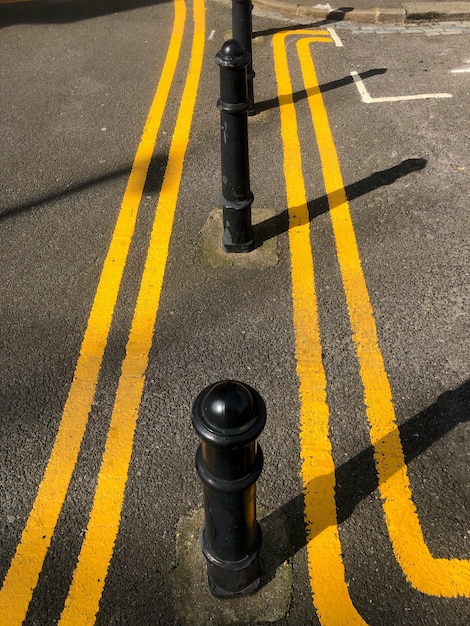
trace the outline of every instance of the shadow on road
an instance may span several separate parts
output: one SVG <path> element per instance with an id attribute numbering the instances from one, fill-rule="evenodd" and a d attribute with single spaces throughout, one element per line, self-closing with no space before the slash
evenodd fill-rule
<path id="1" fill-rule="evenodd" d="M 403 161 L 399 164 L 388 169 L 375 172 L 369 176 L 345 187 L 346 196 L 349 201 L 364 195 L 386 185 L 392 184 L 400 178 L 423 169 L 427 165 L 427 160 L 423 158 L 411 158 Z M 289 210 L 287 209 L 281 213 L 253 226 L 256 246 L 260 246 L 266 241 L 289 230 Z M 343 190 L 341 189 L 330 194 L 329 199 L 326 194 L 317 199 L 312 200 L 308 202 L 308 220 L 311 221 L 317 217 L 333 209 L 343 203 Z M 298 215 L 297 206 L 291 209 Z"/>
<path id="2" fill-rule="evenodd" d="M 78 183 L 70 185 L 65 189 L 48 194 L 41 197 L 32 198 L 21 204 L 13 207 L 0 208 L 0 221 L 18 214 L 35 210 L 46 204 L 66 198 L 93 187 L 124 176 L 128 178 L 132 168 L 130 166 L 120 168 L 97 177 Z M 146 174 L 146 180 L 143 194 L 147 193 L 158 192 L 161 187 L 168 158 L 168 154 L 158 154 L 153 156 Z M 135 169 L 139 168 L 139 163 L 134 163 L 133 168 Z M 140 166 L 143 168 L 147 167 L 147 160 Z"/>
<path id="3" fill-rule="evenodd" d="M 351 75 L 346 77 L 326 83 L 320 87 L 321 93 L 346 86 L 355 82 Z M 260 113 L 267 110 L 280 107 L 279 96 L 268 100 L 256 103 L 256 113 Z M 298 102 L 305 99 L 314 94 L 315 88 L 306 89 L 300 90 L 292 94 L 292 99 L 294 103 Z M 387 68 L 379 68 L 366 71 L 359 74 L 361 79 L 366 79 L 372 76 L 383 74 L 387 72 Z"/>
<path id="4" fill-rule="evenodd" d="M 469 421 L 470 391 L 470 379 L 459 387 L 441 395 L 435 403 L 406 422 L 398 428 L 406 463 L 408 464 L 461 423 Z M 264 567 L 262 584 L 266 584 L 275 577 L 277 568 L 306 545 L 307 541 L 304 516 L 304 494 L 300 493 L 260 522 L 263 532 L 264 544 L 275 547 L 263 560 Z M 369 446 L 355 457 L 340 466 L 335 473 L 337 520 L 330 520 L 325 517 L 325 528 L 330 524 L 341 523 L 348 519 L 358 504 L 377 489 L 379 484 L 374 461 L 373 447 Z M 331 483 L 331 476 L 325 476 L 317 479 L 307 486 L 306 490 L 322 491 L 322 480 Z M 388 437 L 395 438 L 395 433 L 391 433 L 380 442 L 385 444 Z"/>
<path id="5" fill-rule="evenodd" d="M 21 23 L 29 24 L 38 23 L 66 23 L 89 19 L 163 3 L 170 0 L 35 0 L 26 2 L 17 2 L 10 4 L 0 4 L 0 27 Z"/>

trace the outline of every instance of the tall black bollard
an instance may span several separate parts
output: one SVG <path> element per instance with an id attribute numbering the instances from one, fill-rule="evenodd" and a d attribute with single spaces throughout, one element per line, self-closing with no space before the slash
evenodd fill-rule
<path id="1" fill-rule="evenodd" d="M 212 594 L 221 598 L 256 592 L 260 581 L 259 555 L 262 541 L 260 527 L 256 519 L 256 481 L 263 469 L 263 456 L 256 439 L 263 429 L 266 421 L 266 411 L 264 401 L 258 392 L 248 385 L 235 381 L 222 381 L 205 388 L 196 399 L 193 406 L 192 417 L 194 428 L 202 441 L 196 453 L 196 469 L 203 483 L 205 522 L 201 538 L 202 550 L 206 559 L 209 587 Z"/>
<path id="2" fill-rule="evenodd" d="M 252 5 L 251 0 L 232 0 L 232 37 L 241 44 L 245 51 L 249 53 L 250 59 L 247 68 L 247 95 L 250 102 L 250 106 L 247 112 L 249 116 L 257 114 L 254 101 L 254 95 L 253 80 L 255 76 L 252 63 Z"/>
<path id="3" fill-rule="evenodd" d="M 220 51 L 216 56 L 216 61 L 220 68 L 220 97 L 217 104 L 220 111 L 221 145 L 222 192 L 221 201 L 223 208 L 223 235 L 222 242 L 226 252 L 247 252 L 253 249 L 254 241 L 251 217 L 251 207 L 254 197 L 250 189 L 247 111 L 250 105 L 247 95 L 246 70 L 250 55 L 245 52 L 238 42 L 232 39 L 224 43 Z"/>

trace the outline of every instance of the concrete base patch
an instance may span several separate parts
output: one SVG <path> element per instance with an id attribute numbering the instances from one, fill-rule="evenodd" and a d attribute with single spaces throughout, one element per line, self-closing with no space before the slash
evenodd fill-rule
<path id="1" fill-rule="evenodd" d="M 223 249 L 222 240 L 223 221 L 221 207 L 212 210 L 202 230 L 203 252 L 203 262 L 207 265 L 213 267 L 226 267 L 235 266 L 250 269 L 264 269 L 276 265 L 278 261 L 277 239 L 272 230 L 277 216 L 273 210 L 262 208 L 252 208 L 252 220 L 255 236 L 255 248 L 252 252 L 242 253 L 228 253 Z"/>
<path id="2" fill-rule="evenodd" d="M 256 103 L 257 111 L 256 115 L 249 117 L 249 123 L 254 123 L 258 122 L 265 123 L 270 120 L 273 116 L 274 110 L 273 108 L 264 110 L 259 110 L 259 108 L 263 106 L 263 103 Z"/>
<path id="3" fill-rule="evenodd" d="M 275 576 L 263 576 L 264 571 L 270 572 L 275 561 L 275 545 L 269 545 L 270 541 L 263 541 L 260 557 L 262 573 L 260 589 L 255 594 L 226 599 L 217 599 L 210 593 L 207 580 L 206 562 L 201 550 L 200 536 L 204 521 L 204 512 L 201 508 L 190 515 L 180 518 L 176 541 L 177 565 L 173 573 L 174 604 L 178 620 L 185 626 L 207 626 L 211 624 L 219 626 L 266 622 L 276 622 L 286 615 L 290 605 L 292 592 L 292 567 L 286 561 L 277 567 Z M 268 512 L 261 507 L 258 507 L 260 516 L 266 516 Z"/>

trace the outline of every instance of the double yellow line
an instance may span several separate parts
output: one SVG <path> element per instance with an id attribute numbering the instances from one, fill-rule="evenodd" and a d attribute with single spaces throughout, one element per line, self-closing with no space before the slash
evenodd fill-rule
<path id="1" fill-rule="evenodd" d="M 301 473 L 305 491 L 304 495 L 309 571 L 314 603 L 321 623 L 325 625 L 365 624 L 351 601 L 346 583 L 337 524 L 335 500 L 335 470 L 329 433 L 329 411 L 326 392 L 326 376 L 322 361 L 322 352 L 314 274 L 314 263 L 311 246 L 309 214 L 302 170 L 302 158 L 291 82 L 284 39 L 291 35 L 308 37 L 307 42 L 320 42 L 331 41 L 328 31 L 316 31 L 306 30 L 277 33 L 273 38 L 274 55 L 281 120 L 281 131 L 284 149 L 284 170 L 289 217 L 289 238 L 291 261 L 294 325 L 296 337 L 296 357 L 301 405 L 300 426 L 302 465 Z"/>
<path id="2" fill-rule="evenodd" d="M 386 522 L 396 558 L 411 585 L 423 593 L 444 597 L 470 596 L 470 560 L 434 558 L 426 545 L 416 509 L 413 502 L 405 459 L 395 418 L 391 390 L 379 344 L 373 312 L 363 273 L 358 249 L 336 151 L 310 50 L 310 43 L 329 40 L 327 31 L 292 31 L 275 34 L 273 42 L 281 119 L 281 130 L 284 148 L 284 170 L 288 205 L 297 368 L 300 388 L 302 476 L 304 485 L 310 575 L 314 602 L 322 625 L 364 624 L 351 600 L 345 579 L 336 519 L 334 465 L 328 433 L 328 408 L 326 394 L 326 377 L 322 362 L 320 333 L 307 201 L 302 171 L 302 161 L 285 44 L 286 36 L 302 36 L 297 45 L 301 68 L 319 151 L 337 253 L 364 393 L 364 397 Z"/>
<path id="3" fill-rule="evenodd" d="M 59 624 L 94 624 L 119 525 L 137 418 L 160 297 L 172 228 L 201 70 L 204 49 L 205 17 L 204 0 L 195 0 L 193 12 L 193 38 L 190 63 L 158 203 L 148 252 L 128 341 L 89 523 L 62 616 Z M 90 314 L 74 375 L 54 445 L 30 515 L 0 592 L 0 616 L 3 623 L 14 626 L 23 622 L 61 511 L 78 457 L 82 440 L 86 429 L 105 350 L 148 170 L 179 58 L 186 20 L 186 6 L 184 0 L 174 0 L 175 11 L 172 33 L 164 66 L 136 155 Z"/>

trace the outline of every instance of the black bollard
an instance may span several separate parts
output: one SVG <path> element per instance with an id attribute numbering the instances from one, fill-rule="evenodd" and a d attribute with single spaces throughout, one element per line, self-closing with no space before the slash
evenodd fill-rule
<path id="1" fill-rule="evenodd" d="M 266 411 L 264 401 L 258 392 L 248 385 L 235 381 L 226 380 L 206 387 L 195 400 L 192 413 L 193 426 L 202 441 L 196 453 L 196 469 L 203 483 L 205 522 L 201 537 L 202 550 L 207 562 L 207 572 L 210 591 L 215 597 L 224 598 L 256 592 L 260 581 L 259 554 L 262 542 L 261 529 L 256 519 L 256 481 L 262 471 L 263 457 L 257 438 L 263 429 L 266 421 Z"/>
<path id="2" fill-rule="evenodd" d="M 241 44 L 245 51 L 249 53 L 250 59 L 247 68 L 247 95 L 250 102 L 250 106 L 247 112 L 249 116 L 256 115 L 256 110 L 254 100 L 254 95 L 253 80 L 255 76 L 252 64 L 252 5 L 251 0 L 232 0 L 232 37 Z"/>
<path id="3" fill-rule="evenodd" d="M 222 190 L 221 202 L 223 207 L 223 233 L 222 242 L 226 252 L 248 252 L 254 248 L 254 239 L 251 218 L 251 207 L 254 197 L 250 189 L 247 111 L 250 105 L 247 95 L 246 72 L 249 56 L 243 49 L 238 42 L 232 39 L 224 43 L 220 51 L 216 56 L 216 61 L 220 68 L 220 97 L 217 104 L 220 111 Z"/>

